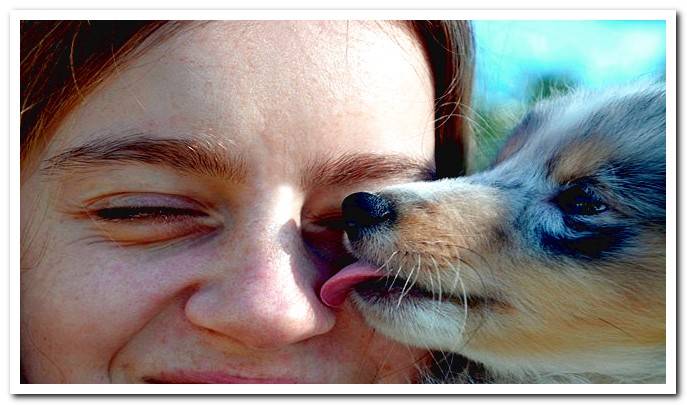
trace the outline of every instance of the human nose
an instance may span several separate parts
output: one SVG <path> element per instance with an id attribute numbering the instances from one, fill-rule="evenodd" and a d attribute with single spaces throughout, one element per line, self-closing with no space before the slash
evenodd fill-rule
<path id="1" fill-rule="evenodd" d="M 323 281 L 307 250 L 302 241 L 298 222 L 291 213 L 299 216 L 300 210 L 284 208 L 293 201 L 276 201 L 276 206 L 267 204 L 251 207 L 251 219 L 244 221 L 234 229 L 234 234 L 238 236 L 227 242 L 230 252 L 222 262 L 215 265 L 217 269 L 210 278 L 200 284 L 186 303 L 185 312 L 188 319 L 195 325 L 223 334 L 247 347 L 262 349 L 273 349 L 296 343 L 327 332 L 334 326 L 335 314 L 321 303 L 316 290 Z"/>

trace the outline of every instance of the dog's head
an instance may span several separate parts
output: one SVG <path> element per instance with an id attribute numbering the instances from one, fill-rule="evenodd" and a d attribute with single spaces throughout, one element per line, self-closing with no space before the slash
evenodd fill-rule
<path id="1" fill-rule="evenodd" d="M 469 177 L 393 186 L 373 194 L 357 192 L 342 203 L 350 250 L 360 260 L 332 278 L 321 290 L 324 301 L 337 301 L 353 287 L 351 298 L 370 324 L 383 333 L 412 345 L 459 353 L 505 372 L 632 374 L 643 368 L 646 374 L 660 373 L 664 363 L 665 327 L 665 95 L 662 89 L 650 86 L 620 89 L 599 94 L 580 92 L 540 104 L 529 112 L 512 134 L 490 170 Z"/>

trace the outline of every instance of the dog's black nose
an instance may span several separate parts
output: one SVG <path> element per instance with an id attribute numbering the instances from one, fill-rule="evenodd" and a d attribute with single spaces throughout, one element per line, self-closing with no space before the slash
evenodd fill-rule
<path id="1" fill-rule="evenodd" d="M 342 201 L 342 213 L 345 225 L 345 230 L 350 241 L 355 241 L 360 239 L 365 232 L 371 231 L 378 227 L 391 225 L 396 220 L 396 213 L 394 209 L 393 204 L 390 200 L 381 196 L 369 193 L 361 192 L 349 195 Z"/>

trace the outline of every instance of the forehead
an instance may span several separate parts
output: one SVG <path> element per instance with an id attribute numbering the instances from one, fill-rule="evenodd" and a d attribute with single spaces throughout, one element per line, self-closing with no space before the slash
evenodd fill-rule
<path id="1" fill-rule="evenodd" d="M 218 138 L 225 143 L 248 148 L 257 145 L 270 149 L 270 153 L 319 153 L 321 148 L 331 151 L 358 149 L 370 151 L 430 154 L 433 147 L 433 86 L 427 63 L 417 41 L 402 27 L 391 23 L 331 21 L 264 21 L 260 22 L 211 22 L 191 29 L 163 42 L 120 68 L 69 115 L 59 128 L 48 151 L 52 153 L 109 132 L 137 129 L 170 137 L 200 136 Z"/>

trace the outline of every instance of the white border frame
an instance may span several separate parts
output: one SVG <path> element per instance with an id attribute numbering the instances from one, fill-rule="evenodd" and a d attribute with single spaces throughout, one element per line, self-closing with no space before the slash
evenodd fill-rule
<path id="1" fill-rule="evenodd" d="M 9 287 L 10 307 L 10 356 L 9 367 L 10 393 L 15 394 L 265 394 L 672 394 L 677 393 L 676 372 L 676 340 L 677 212 L 676 43 L 676 10 L 418 10 L 272 10 L 23 10 L 10 12 L 10 102 L 10 157 L 10 216 Z M 20 307 L 19 280 L 20 225 L 18 212 L 20 208 L 19 189 L 20 122 L 19 21 L 23 19 L 146 19 L 229 20 L 256 19 L 260 20 L 321 19 L 339 20 L 352 19 L 457 19 L 480 20 L 664 20 L 666 24 L 667 180 L 667 224 L 666 359 L 666 384 L 580 385 L 435 385 L 174 385 L 94 385 L 72 384 L 58 385 L 20 384 L 19 377 Z"/>

